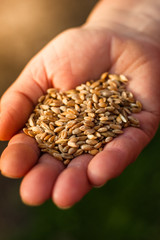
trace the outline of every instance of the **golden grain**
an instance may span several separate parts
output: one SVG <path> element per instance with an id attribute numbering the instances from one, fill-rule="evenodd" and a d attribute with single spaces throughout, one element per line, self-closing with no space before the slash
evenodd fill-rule
<path id="1" fill-rule="evenodd" d="M 42 96 L 38 99 L 38 103 L 33 112 L 29 118 L 25 128 L 23 130 L 25 134 L 35 138 L 42 152 L 47 152 L 65 164 L 68 165 L 73 158 L 85 153 L 89 153 L 93 156 L 103 149 L 104 145 L 110 142 L 118 135 L 123 133 L 123 129 L 130 126 L 135 127 L 139 127 L 139 121 L 130 114 L 142 111 L 142 106 L 141 102 L 135 99 L 132 93 L 126 90 L 126 84 L 128 80 L 125 75 L 109 74 L 107 72 L 102 74 L 100 78 L 96 81 L 87 81 L 86 84 L 82 84 L 74 89 L 69 90 L 63 93 L 54 88 L 47 89 L 47 94 Z"/>

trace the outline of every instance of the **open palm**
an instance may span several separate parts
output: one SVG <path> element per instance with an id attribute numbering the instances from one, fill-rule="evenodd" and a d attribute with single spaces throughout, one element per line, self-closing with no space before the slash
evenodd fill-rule
<path id="1" fill-rule="evenodd" d="M 7 91 L 3 96 L 1 100 L 1 127 L 0 138 L 3 140 L 11 139 L 8 146 L 4 151 L 1 158 L 1 171 L 3 175 L 14 178 L 24 177 L 21 184 L 20 193 L 23 201 L 28 204 L 33 205 L 37 205 L 42 203 L 51 197 L 57 206 L 64 208 L 71 206 L 78 201 L 94 186 L 99 186 L 105 184 L 107 180 L 117 176 L 124 170 L 126 166 L 135 160 L 144 147 L 153 137 L 158 127 L 160 116 L 160 95 L 159 91 L 160 77 L 160 70 L 159 66 L 160 56 L 160 52 L 158 48 L 149 43 L 131 39 L 105 29 L 101 29 L 82 27 L 64 32 L 52 41 L 38 54 L 34 57 L 26 67 L 17 80 Z M 83 155 L 76 158 L 65 168 L 62 162 L 57 160 L 48 154 L 41 154 L 35 140 L 18 131 L 22 129 L 37 101 L 38 97 L 45 93 L 48 88 L 53 86 L 62 90 L 73 88 L 77 85 L 88 80 L 97 78 L 105 71 L 124 74 L 130 79 L 128 87 L 143 104 L 143 111 L 135 116 L 140 120 L 141 128 L 139 129 L 131 127 L 126 129 L 122 135 L 116 138 L 105 146 L 104 150 L 95 156 L 87 155 Z"/>

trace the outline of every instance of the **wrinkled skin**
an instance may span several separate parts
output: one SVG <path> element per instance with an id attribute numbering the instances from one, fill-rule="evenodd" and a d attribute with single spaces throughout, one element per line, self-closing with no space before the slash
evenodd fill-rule
<path id="1" fill-rule="evenodd" d="M 152 138 L 157 130 L 160 118 L 160 93 L 159 89 L 160 81 L 160 52 L 158 47 L 150 42 L 139 40 L 134 35 L 134 39 L 125 34 L 98 27 L 82 26 L 82 27 L 65 31 L 53 40 L 32 59 L 12 86 L 6 91 L 1 100 L 1 108 L 0 139 L 5 140 L 10 139 L 9 145 L 4 151 L 1 157 L 0 165 L 2 174 L 8 177 L 15 178 L 19 178 L 23 177 L 20 189 L 20 194 L 22 199 L 26 204 L 33 205 L 39 205 L 51 197 L 56 205 L 62 208 L 67 208 L 71 206 L 81 199 L 93 186 L 100 186 L 105 184 L 109 180 L 116 177 L 123 172 L 126 167 L 135 160 L 142 150 L 149 142 Z M 65 90 L 72 88 L 81 83 L 91 79 L 97 79 L 103 71 L 125 74 L 129 79 L 128 89 L 133 92 L 136 98 L 142 102 L 143 106 L 143 112 L 134 115 L 140 120 L 141 128 L 135 128 L 132 127 L 125 129 L 123 134 L 116 138 L 105 146 L 104 150 L 95 156 L 87 155 L 82 155 L 76 158 L 65 168 L 64 164 L 47 154 L 41 154 L 34 139 L 27 136 L 20 131 L 24 125 L 33 109 L 39 97 L 46 92 L 46 89 L 53 86 L 60 89 Z"/>

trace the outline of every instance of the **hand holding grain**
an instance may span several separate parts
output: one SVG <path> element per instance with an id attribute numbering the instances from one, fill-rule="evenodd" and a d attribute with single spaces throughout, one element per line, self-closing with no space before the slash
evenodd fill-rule
<path id="1" fill-rule="evenodd" d="M 13 178 L 18 178 L 23 177 L 20 189 L 20 194 L 23 201 L 30 205 L 39 205 L 51 197 L 56 205 L 62 208 L 70 207 L 77 202 L 94 186 L 99 186 L 104 184 L 110 179 L 118 176 L 127 166 L 135 160 L 145 146 L 153 137 L 158 127 L 160 116 L 160 95 L 159 90 L 160 78 L 159 80 L 160 72 L 159 64 L 160 58 L 160 51 L 158 47 L 153 44 L 126 37 L 126 35 L 115 33 L 103 27 L 99 28 L 87 26 L 80 27 L 82 28 L 68 30 L 60 35 L 52 41 L 37 55 L 32 59 L 12 86 L 6 92 L 2 97 L 1 102 L 0 139 L 5 140 L 10 139 L 9 145 L 4 151 L 1 158 L 1 171 L 3 175 Z M 90 79 L 97 79 L 101 73 L 107 71 L 114 72 L 118 74 L 122 73 L 130 79 L 128 86 L 128 90 L 133 92 L 136 97 L 143 103 L 143 112 L 134 115 L 140 120 L 141 129 L 129 127 L 123 131 L 125 132 L 106 145 L 103 151 L 94 156 L 86 154 L 76 157 L 65 168 L 62 162 L 46 153 L 40 155 L 40 152 L 35 140 L 20 132 L 37 102 L 38 98 L 45 93 L 48 88 L 53 87 L 61 89 L 62 91 L 71 89 L 82 83 Z"/>

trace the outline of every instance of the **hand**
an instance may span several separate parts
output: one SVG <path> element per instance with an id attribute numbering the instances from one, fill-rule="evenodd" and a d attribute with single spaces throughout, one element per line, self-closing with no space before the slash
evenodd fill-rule
<path id="1" fill-rule="evenodd" d="M 159 70 L 160 53 L 159 48 L 150 43 L 137 40 L 136 38 L 126 37 L 126 33 L 115 33 L 103 27 L 86 26 L 80 28 L 68 30 L 60 35 L 48 44 L 39 54 L 34 57 L 26 67 L 17 80 L 6 92 L 2 97 L 1 102 L 0 138 L 3 140 L 11 139 L 8 146 L 4 151 L 2 155 L 0 164 L 2 174 L 8 177 L 15 178 L 24 177 L 20 187 L 20 194 L 23 201 L 30 205 L 37 205 L 41 204 L 51 197 L 56 205 L 62 208 L 66 208 L 71 206 L 81 199 L 93 186 L 100 186 L 106 183 L 110 179 L 118 176 L 127 166 L 135 160 L 145 146 L 153 137 L 158 127 L 160 116 L 160 101 L 159 84 L 160 68 Z M 135 97 L 143 103 L 143 111 L 135 116 L 140 120 L 141 128 L 127 128 L 122 135 L 116 138 L 105 146 L 104 150 L 93 157 L 89 155 L 83 155 L 76 158 L 65 168 L 61 162 L 55 159 L 48 154 L 41 155 L 35 140 L 18 131 L 23 127 L 39 97 L 45 93 L 46 89 L 53 86 L 60 89 L 65 90 L 72 88 L 81 83 L 91 79 L 97 79 L 103 71 L 109 71 L 115 73 L 121 73 L 127 76 L 130 80 L 127 88 L 134 93 Z"/>

